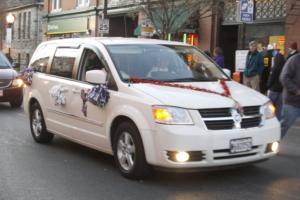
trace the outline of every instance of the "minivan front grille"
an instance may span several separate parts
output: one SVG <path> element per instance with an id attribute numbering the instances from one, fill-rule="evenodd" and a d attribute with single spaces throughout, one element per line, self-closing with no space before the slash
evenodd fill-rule
<path id="1" fill-rule="evenodd" d="M 243 119 L 241 125 L 242 128 L 247 128 L 258 127 L 261 123 L 261 117 L 253 117 L 255 118 L 251 118 Z"/>
<path id="2" fill-rule="evenodd" d="M 244 107 L 243 110 L 244 115 L 248 116 L 255 115 L 259 115 L 260 113 L 260 106 L 250 106 L 248 107 Z"/>
<path id="3" fill-rule="evenodd" d="M 230 117 L 231 115 L 231 109 L 229 108 L 219 108 L 215 109 L 200 109 L 199 111 L 202 118 L 209 118 L 226 117 Z"/>
<path id="4" fill-rule="evenodd" d="M 10 86 L 11 82 L 11 80 L 7 79 L 0 79 L 0 88 L 5 88 Z"/>
<path id="5" fill-rule="evenodd" d="M 260 126 L 262 121 L 260 111 L 260 106 L 249 106 L 247 107 L 243 107 L 243 112 L 242 119 L 239 126 L 235 120 L 232 111 L 235 108 L 226 108 L 206 109 L 202 109 L 198 110 L 208 130 L 228 130 L 236 128 L 234 127 L 246 129 L 247 128 L 252 128 Z"/>
<path id="6" fill-rule="evenodd" d="M 205 122 L 207 129 L 212 130 L 222 130 L 233 129 L 234 125 L 234 121 L 232 120 L 216 120 L 212 121 L 205 121 Z"/>

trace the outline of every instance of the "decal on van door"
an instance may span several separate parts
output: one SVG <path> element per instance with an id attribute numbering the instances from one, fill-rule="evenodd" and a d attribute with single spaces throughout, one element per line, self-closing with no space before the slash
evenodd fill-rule
<path id="1" fill-rule="evenodd" d="M 54 104 L 57 105 L 65 105 L 66 103 L 66 98 L 64 92 L 65 92 L 68 90 L 61 85 L 56 85 L 52 87 L 49 91 L 50 96 L 51 96 L 54 101 Z"/>
<path id="2" fill-rule="evenodd" d="M 87 106 L 86 102 L 88 101 L 94 105 L 98 106 L 102 108 L 107 104 L 110 97 L 108 89 L 106 84 L 100 84 L 102 85 L 98 85 L 94 86 L 91 90 L 84 90 L 82 89 L 81 93 L 81 97 L 83 102 L 82 107 L 82 111 L 85 117 L 87 116 Z"/>

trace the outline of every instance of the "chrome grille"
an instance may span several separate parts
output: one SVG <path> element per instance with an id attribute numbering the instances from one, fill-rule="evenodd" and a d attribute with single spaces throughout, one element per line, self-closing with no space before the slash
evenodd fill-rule
<path id="1" fill-rule="evenodd" d="M 206 109 L 200 109 L 199 112 L 208 130 L 228 130 L 236 128 L 252 128 L 257 127 L 261 125 L 262 120 L 260 112 L 260 106 L 249 106 L 247 107 L 243 107 L 243 116 L 241 116 L 241 121 L 239 121 L 238 120 L 239 126 L 235 120 L 236 120 L 231 112 L 235 109 L 233 108 L 226 108 Z"/>
<path id="2" fill-rule="evenodd" d="M 7 79 L 0 79 L 0 88 L 5 88 L 10 86 L 11 82 L 11 80 Z"/>

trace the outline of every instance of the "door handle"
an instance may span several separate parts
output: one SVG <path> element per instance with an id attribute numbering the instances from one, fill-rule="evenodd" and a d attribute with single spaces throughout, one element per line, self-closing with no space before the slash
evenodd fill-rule
<path id="1" fill-rule="evenodd" d="M 81 90 L 73 88 L 72 91 L 74 94 L 80 94 L 81 92 Z"/>

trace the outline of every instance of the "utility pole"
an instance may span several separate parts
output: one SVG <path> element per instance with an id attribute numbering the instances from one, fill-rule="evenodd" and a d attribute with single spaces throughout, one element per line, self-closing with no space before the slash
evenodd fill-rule
<path id="1" fill-rule="evenodd" d="M 104 23 L 105 18 L 106 20 L 107 14 L 108 0 L 104 0 L 103 10 L 101 14 L 101 23 Z M 103 37 L 104 35 L 103 31 L 102 33 L 101 31 L 100 36 Z"/>

